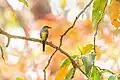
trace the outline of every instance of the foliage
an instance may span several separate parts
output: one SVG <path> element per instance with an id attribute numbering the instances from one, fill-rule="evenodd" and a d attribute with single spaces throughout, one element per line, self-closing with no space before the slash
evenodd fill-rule
<path id="1" fill-rule="evenodd" d="M 25 0 L 19 0 L 19 2 L 21 2 L 26 6 L 28 7 L 28 2 Z"/>
<path id="2" fill-rule="evenodd" d="M 118 30 L 118 29 L 120 25 L 119 18 L 120 18 L 119 13 L 120 15 L 120 9 L 119 11 L 120 7 L 120 3 L 119 0 L 112 0 L 111 4 L 109 8 L 110 19 L 112 24 L 115 26 L 117 30 Z"/>
<path id="3" fill-rule="evenodd" d="M 98 68 L 95 66 L 93 66 L 91 72 L 89 74 L 91 80 L 102 80 L 102 76 L 100 71 L 99 68 Z"/>
<path id="4" fill-rule="evenodd" d="M 71 68 L 66 76 L 64 80 L 70 80 L 73 74 L 73 70 L 75 69 Z"/>
<path id="5" fill-rule="evenodd" d="M 70 59 L 69 58 L 65 58 L 67 59 L 64 59 L 61 63 L 60 67 L 63 67 L 71 63 Z M 75 55 L 71 56 L 74 60 L 78 59 L 80 57 L 78 55 Z"/>
<path id="6" fill-rule="evenodd" d="M 86 74 L 88 74 L 94 64 L 95 58 L 95 53 L 93 52 L 88 53 L 90 54 L 84 55 L 82 57 L 83 65 L 85 66 L 85 70 Z"/>
<path id="7" fill-rule="evenodd" d="M 116 80 L 117 78 L 117 76 L 116 75 L 112 75 L 107 79 L 110 80 Z"/>
<path id="8" fill-rule="evenodd" d="M 93 5 L 92 16 L 92 20 L 95 27 L 96 25 L 97 23 L 98 25 L 99 20 L 104 17 L 104 13 L 108 0 L 94 0 Z"/>
<path id="9" fill-rule="evenodd" d="M 0 34 L 1 34 L 5 35 L 8 39 L 8 43 L 10 43 L 8 49 L 9 51 L 11 48 L 9 47 L 12 47 L 11 54 L 7 54 L 8 60 L 12 60 L 8 58 L 12 56 L 13 56 L 18 59 L 16 60 L 11 59 L 18 62 L 12 64 L 11 62 L 7 62 L 11 64 L 12 65 L 5 65 L 5 64 L 1 62 L 0 64 L 1 72 L 0 72 L 3 77 L 6 74 L 10 74 L 9 76 L 13 75 L 17 73 L 20 74 L 16 76 L 26 75 L 31 77 L 27 80 L 32 79 L 32 78 L 29 73 L 33 73 L 34 75 L 32 76 L 38 76 L 38 77 L 37 80 L 41 80 L 40 75 L 41 77 L 41 71 L 43 70 L 38 70 L 38 68 L 46 64 L 46 62 L 41 64 L 41 60 L 46 57 L 46 53 L 47 54 L 47 58 L 42 62 L 47 61 L 46 59 L 48 59 L 48 55 L 54 50 L 51 48 L 58 49 L 57 53 L 54 58 L 53 54 L 48 61 L 48 64 L 46 68 L 51 64 L 48 70 L 46 70 L 48 75 L 47 74 L 48 80 L 53 80 L 54 77 L 55 79 L 56 80 L 71 80 L 72 77 L 76 78 L 76 74 L 81 73 L 77 71 L 79 70 L 83 74 L 90 80 L 103 80 L 104 78 L 103 73 L 107 74 L 111 74 L 107 78 L 107 80 L 119 80 L 120 78 L 119 71 L 112 72 L 111 70 L 102 68 L 96 65 L 97 60 L 101 59 L 105 57 L 104 61 L 104 63 L 106 59 L 110 60 L 112 58 L 116 63 L 119 59 L 119 42 L 119 38 L 113 35 L 111 35 L 113 30 L 107 25 L 106 27 L 104 20 L 104 16 L 106 15 L 110 17 L 111 24 L 115 26 L 115 27 L 117 31 L 120 25 L 120 1 L 118 0 L 111 0 L 111 3 L 107 3 L 110 1 L 108 0 L 91 0 L 91 3 L 84 8 L 76 18 L 73 23 L 71 23 L 62 15 L 56 16 L 49 14 L 38 20 L 36 22 L 37 28 L 36 26 L 32 27 L 31 20 L 29 21 L 30 18 L 25 19 L 24 22 L 26 19 L 25 25 L 25 26 L 20 27 L 23 31 L 24 29 L 25 36 L 17 36 L 17 30 L 15 33 L 16 35 L 12 35 L 8 33 L 10 31 L 5 31 L 0 28 Z M 29 38 L 33 35 L 30 34 L 34 34 L 33 29 L 35 29 L 39 31 L 41 27 L 44 24 L 51 26 L 52 26 L 49 37 L 48 36 L 50 42 L 47 41 L 46 44 L 50 46 L 46 46 L 46 51 L 43 53 L 40 49 L 38 44 L 36 48 L 33 44 L 31 48 L 29 41 L 37 42 L 41 42 L 41 40 L 39 39 L 33 38 Z M 16 24 L 18 23 L 16 19 L 17 15 L 13 10 L 8 11 L 6 10 L 7 14 L 2 15 L 6 17 L 3 21 L 6 20 L 6 21 L 5 25 L 10 26 L 17 26 Z M 86 12 L 84 11 L 89 7 L 92 2 L 93 2 L 92 11 L 92 20 L 89 18 L 84 19 L 86 20 L 76 22 L 81 15 L 82 12 Z M 93 39 L 93 35 L 92 28 L 96 28 L 96 36 L 98 31 L 99 31 L 100 36 L 98 36 L 98 44 L 100 40 L 101 42 L 102 43 L 95 45 L 97 44 L 91 44 Z M 16 42 L 11 40 L 13 38 L 21 39 L 25 40 L 29 40 L 28 42 L 26 41 L 24 45 L 23 51 L 16 48 L 20 45 L 21 45 L 20 41 Z M 65 8 L 69 7 L 67 2 L 70 2 L 66 0 L 60 0 L 60 8 L 64 11 Z M 2 49 L 2 46 L 5 46 L 3 41 L 5 40 L 1 38 L 0 43 L 4 45 L 1 45 L 1 47 L 2 59 L 4 59 L 3 52 L 7 53 L 7 51 L 2 51 L 6 49 L 3 47 Z M 60 35 L 63 33 L 65 33 L 64 37 L 63 44 L 62 46 L 55 46 L 61 42 Z M 26 0 L 19 0 L 19 2 L 22 2 L 25 6 L 29 7 L 28 5 L 28 1 Z M 24 80 L 24 78 L 18 77 L 17 77 L 13 79 L 20 80 Z M 101 23 L 102 27 L 101 26 L 98 28 L 99 23 L 102 22 L 103 19 L 103 23 Z M 12 45 L 17 44 L 15 43 L 20 43 L 17 47 Z M 108 52 L 105 50 L 106 46 L 107 44 L 107 49 L 109 46 Z M 32 12 L 29 13 L 27 17 L 31 15 Z M 67 13 L 69 13 L 72 8 L 70 9 L 69 9 Z M 2 22 L 1 18 L 1 14 L 0 15 L 0 22 Z M 26 18 L 22 13 L 23 19 Z M 115 51 L 113 55 L 113 49 L 115 49 L 116 53 Z M 76 51 L 76 47 L 77 45 L 78 52 Z M 26 25 L 28 21 L 30 25 Z M 40 55 L 44 55 L 44 57 L 40 57 Z M 118 63 L 114 66 L 116 67 L 116 65 L 119 67 Z M 27 14 L 27 9 L 26 12 L 22 12 Z M 31 70 L 28 69 L 29 65 Z M 8 5 L 11 9 L 12 7 Z M 35 34 L 33 37 L 37 36 Z M 3 12 L 1 10 L 0 13 L 1 13 Z M 19 14 L 20 18 L 22 17 Z M 79 0 L 79 2 L 81 1 L 83 0 Z M 94 42 L 96 41 L 94 38 Z M 66 55 L 67 57 L 63 56 Z M 52 59 L 53 58 L 53 61 L 51 61 Z M 30 49 L 27 48 L 30 47 Z M 9 27 L 12 28 L 14 27 Z M 34 32 L 37 33 L 39 32 Z M 19 53 L 21 54 L 16 54 Z M 58 54 L 61 53 L 63 54 Z M 107 55 L 106 57 L 105 54 Z M 31 67 L 32 64 L 32 69 Z"/>
<path id="10" fill-rule="evenodd" d="M 23 80 L 21 77 L 17 77 L 16 80 Z"/>
<path id="11" fill-rule="evenodd" d="M 60 68 L 56 74 L 55 80 L 64 80 L 64 77 L 67 75 L 68 71 L 68 66 L 70 65 L 65 65 L 64 67 Z"/>

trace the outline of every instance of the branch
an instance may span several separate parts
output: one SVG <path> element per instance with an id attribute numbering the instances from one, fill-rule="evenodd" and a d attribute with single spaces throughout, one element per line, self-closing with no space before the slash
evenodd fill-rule
<path id="1" fill-rule="evenodd" d="M 79 14 L 76 18 L 72 26 L 67 29 L 63 35 L 61 35 L 60 42 L 60 43 L 59 47 L 55 45 L 50 42 L 46 42 L 46 44 L 56 49 L 50 58 L 47 65 L 44 70 L 44 72 L 49 65 L 52 58 L 57 51 L 58 50 L 62 53 L 68 57 L 73 65 L 74 66 L 75 66 L 85 75 L 86 75 L 81 69 L 77 63 L 76 65 L 76 62 L 70 57 L 72 56 L 69 56 L 67 52 L 66 52 L 60 48 L 62 46 L 62 42 L 63 38 L 74 26 L 77 20 L 82 13 L 89 7 L 93 0 L 91 0 L 88 5 L 85 6 L 85 7 Z M 27 40 L 35 42 L 40 42 L 41 44 L 41 40 L 39 39 L 34 38 L 30 38 L 22 36 L 20 36 L 12 35 L 4 31 L 0 28 L 0 34 L 2 34 L 8 37 L 8 43 L 9 45 L 9 41 L 11 38 L 15 38 L 20 39 Z"/>
<path id="2" fill-rule="evenodd" d="M 16 23 L 19 23 L 21 27 L 24 31 L 26 36 L 30 36 L 29 35 L 25 28 L 26 28 L 24 21 L 24 20 L 21 19 L 21 16 L 19 16 L 9 3 L 7 0 L 5 0 L 6 3 L 9 9 L 14 13 L 16 13 L 15 16 L 15 17 L 18 22 Z M 10 42 L 10 38 L 8 38 L 8 41 L 6 47 L 8 47 Z M 27 46 L 27 41 L 25 45 Z"/>
<path id="3" fill-rule="evenodd" d="M 86 9 L 90 6 L 93 1 L 94 0 L 91 0 L 83 9 L 78 15 L 75 19 L 72 26 L 67 29 L 61 36 L 60 41 L 60 46 L 62 46 L 62 41 L 64 36 L 75 26 L 76 22 L 83 12 L 85 12 Z"/>
<path id="4" fill-rule="evenodd" d="M 20 36 L 12 35 L 4 31 L 0 28 L 0 34 L 7 36 L 9 38 L 13 38 L 20 39 L 27 40 L 35 42 L 40 42 L 41 44 L 41 40 L 39 39 L 34 38 L 30 38 L 22 36 Z M 72 59 L 70 55 L 67 55 L 69 54 L 57 46 L 53 44 L 50 42 L 46 41 L 46 44 L 52 47 L 52 48 L 56 48 L 55 49 L 60 51 L 60 52 L 68 57 L 72 63 L 74 65 L 85 75 L 86 75 L 81 69 L 79 66 L 80 65 L 77 65 L 75 61 Z M 2 49 L 2 51 L 3 51 L 3 50 Z"/>
<path id="5" fill-rule="evenodd" d="M 6 45 L 6 47 L 8 47 L 10 42 L 10 38 L 8 36 L 8 41 Z"/>
<path id="6" fill-rule="evenodd" d="M 19 39 L 27 40 L 35 42 L 40 42 L 41 44 L 41 40 L 39 39 L 34 38 L 30 38 L 22 36 L 20 36 L 12 35 L 4 31 L 0 28 L 0 34 L 7 36 L 8 38 L 12 38 Z M 73 59 L 72 59 L 70 55 L 67 55 L 69 54 L 62 49 L 55 45 L 50 42 L 46 41 L 46 44 L 52 47 L 52 48 L 56 48 L 55 49 L 60 51 L 62 54 L 66 55 L 75 66 L 85 75 L 85 74 L 81 69 L 79 66 L 80 65 L 77 65 Z"/>
<path id="7" fill-rule="evenodd" d="M 103 18 L 103 16 L 102 14 L 96 25 L 96 31 L 94 35 L 94 51 L 96 54 L 96 46 L 95 48 L 96 44 L 96 38 L 99 26 L 100 23 Z M 103 12 L 104 11 L 105 11 L 107 4 L 106 2 Z M 103 13 L 104 15 L 104 12 Z"/>
<path id="8" fill-rule="evenodd" d="M 74 67 L 73 70 L 72 77 L 71 75 L 71 80 L 73 79 L 76 71 L 76 67 Z"/>
<path id="9" fill-rule="evenodd" d="M 58 49 L 59 50 L 61 48 L 63 39 L 66 34 L 75 26 L 76 22 L 83 12 L 85 12 L 85 11 L 90 5 L 93 1 L 94 0 L 91 0 L 85 7 L 78 15 L 75 19 L 71 27 L 70 27 L 61 35 L 60 39 L 60 43 L 58 48 L 56 48 L 56 49 L 52 54 L 49 59 L 48 62 L 43 71 L 44 73 L 44 80 L 46 80 L 46 70 L 49 65 L 51 61 L 53 56 L 54 56 Z M 73 66 L 74 68 L 76 64 L 77 66 L 78 68 L 78 66 L 73 59 L 70 57 L 68 57 L 70 60 L 73 60 L 73 61 L 70 62 L 74 65 Z M 80 68 L 79 70 L 84 74 L 85 74 Z M 74 70 L 74 72 L 75 72 L 75 71 Z M 70 58 L 71 58 L 71 59 L 70 59 Z"/>
<path id="10" fill-rule="evenodd" d="M 101 22 L 102 18 L 98 21 L 98 22 L 96 26 L 96 31 L 94 35 L 94 51 L 96 54 L 96 46 L 95 48 L 96 44 L 96 36 L 98 31 L 99 23 Z"/>
<path id="11" fill-rule="evenodd" d="M 2 46 L 0 46 L 0 49 L 2 54 L 2 58 L 5 62 L 4 55 L 4 54 Z"/>
<path id="12" fill-rule="evenodd" d="M 46 80 L 46 70 L 50 64 L 51 61 L 56 52 L 57 52 L 58 48 L 56 48 L 56 49 L 52 54 L 49 59 L 47 64 L 43 70 L 44 74 L 44 80 Z"/>

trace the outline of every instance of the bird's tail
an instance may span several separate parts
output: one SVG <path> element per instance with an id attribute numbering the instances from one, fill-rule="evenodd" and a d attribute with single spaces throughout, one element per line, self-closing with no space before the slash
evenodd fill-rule
<path id="1" fill-rule="evenodd" d="M 45 41 L 42 41 L 43 47 L 43 51 L 45 51 Z"/>

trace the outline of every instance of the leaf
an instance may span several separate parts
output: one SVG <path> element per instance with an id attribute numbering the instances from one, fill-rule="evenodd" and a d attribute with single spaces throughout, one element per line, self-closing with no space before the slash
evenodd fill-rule
<path id="1" fill-rule="evenodd" d="M 17 77 L 16 80 L 25 80 L 23 78 L 19 77 Z"/>
<path id="2" fill-rule="evenodd" d="M 117 80 L 117 76 L 114 74 L 115 75 L 111 75 L 108 79 L 109 80 Z"/>
<path id="3" fill-rule="evenodd" d="M 62 9 L 64 9 L 65 8 L 67 4 L 66 0 L 60 0 L 61 5 L 60 3 Z"/>
<path id="4" fill-rule="evenodd" d="M 109 8 L 109 13 L 111 22 L 117 29 L 117 31 L 120 26 L 120 19 L 119 21 L 120 17 L 119 15 L 120 13 L 120 1 L 118 0 L 112 0 L 111 3 L 111 4 Z"/>
<path id="5" fill-rule="evenodd" d="M 61 63 L 60 66 L 60 67 L 64 67 L 66 65 L 70 64 L 71 62 L 69 58 L 64 59 Z M 70 57 L 73 59 L 75 59 L 79 57 L 79 55 L 74 55 Z"/>
<path id="6" fill-rule="evenodd" d="M 72 74 L 73 76 L 73 71 L 74 69 L 73 68 L 71 69 L 70 70 L 66 76 L 64 80 L 71 80 Z"/>
<path id="7" fill-rule="evenodd" d="M 16 28 L 18 25 L 18 21 L 16 17 L 16 14 L 12 11 L 8 11 L 7 10 L 6 15 L 8 15 L 7 19 L 8 23 L 7 21 L 7 26 L 14 28 Z"/>
<path id="8" fill-rule="evenodd" d="M 89 75 L 90 79 L 91 80 L 104 80 L 102 78 L 101 73 L 99 69 L 100 68 L 98 68 L 95 66 L 93 66 L 91 71 Z"/>
<path id="9" fill-rule="evenodd" d="M 64 80 L 64 79 L 68 72 L 68 69 L 69 65 L 64 65 L 66 66 L 61 67 L 56 74 L 55 80 Z"/>
<path id="10" fill-rule="evenodd" d="M 93 44 L 89 44 L 85 46 L 78 46 L 78 48 L 82 55 L 86 54 L 92 51 L 94 47 Z"/>
<path id="11" fill-rule="evenodd" d="M 95 53 L 93 52 L 90 53 L 86 55 L 84 55 L 82 56 L 83 66 L 84 64 L 86 74 L 88 74 L 92 67 L 94 63 L 95 57 Z"/>
<path id="12" fill-rule="evenodd" d="M 97 26 L 96 25 L 99 21 L 102 17 L 103 18 L 106 5 L 107 5 L 108 0 L 94 0 L 93 5 L 92 16 L 93 26 Z"/>
<path id="13" fill-rule="evenodd" d="M 20 0 L 18 1 L 24 3 L 24 5 L 28 7 L 28 2 L 25 0 Z"/>

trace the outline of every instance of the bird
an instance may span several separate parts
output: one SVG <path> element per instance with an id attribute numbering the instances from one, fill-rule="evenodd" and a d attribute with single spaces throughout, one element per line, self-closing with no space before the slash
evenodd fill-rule
<path id="1" fill-rule="evenodd" d="M 47 39 L 49 34 L 48 29 L 53 28 L 49 26 L 43 26 L 40 32 L 40 37 L 42 42 L 43 52 L 45 51 L 45 43 Z"/>

